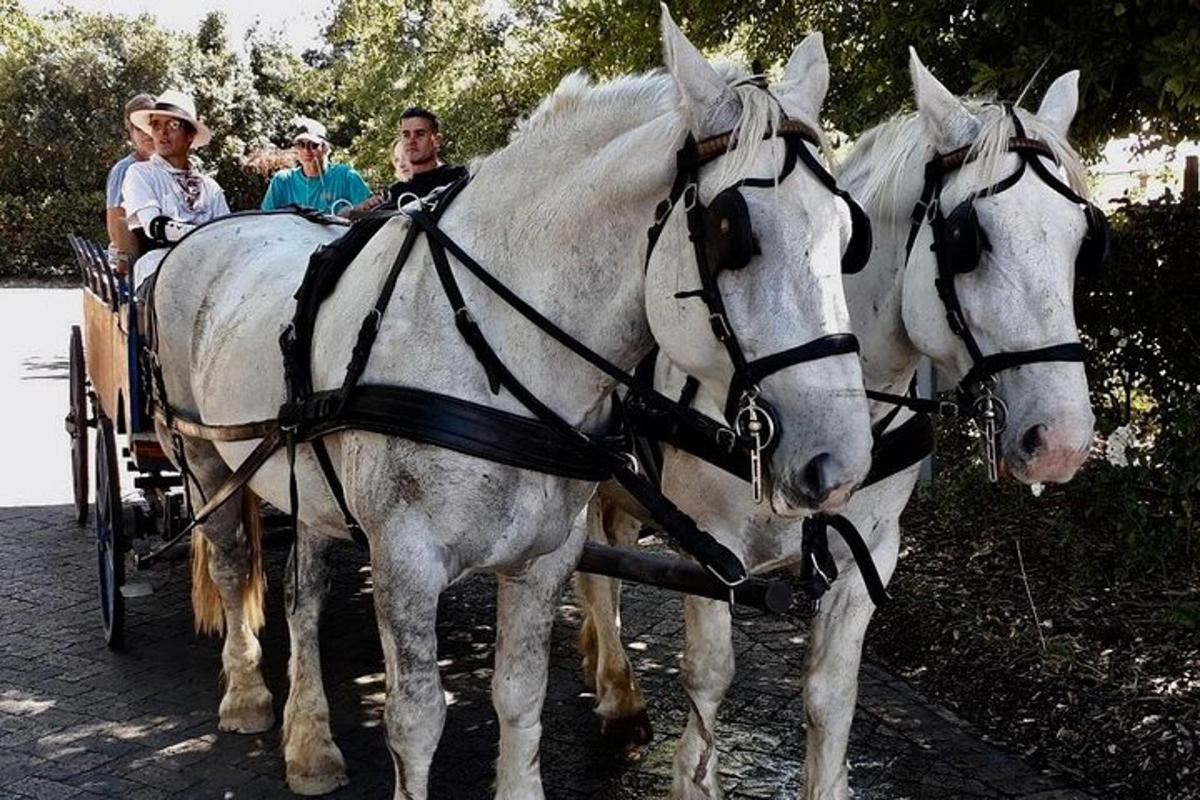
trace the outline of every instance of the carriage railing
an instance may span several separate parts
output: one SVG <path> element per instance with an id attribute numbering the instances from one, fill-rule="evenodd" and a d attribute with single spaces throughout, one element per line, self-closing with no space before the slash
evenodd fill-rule
<path id="1" fill-rule="evenodd" d="M 129 284 L 126 278 L 118 275 L 109 260 L 106 249 L 97 242 L 76 234 L 68 234 L 68 241 L 75 254 L 83 285 L 102 299 L 115 312 L 129 296 Z"/>

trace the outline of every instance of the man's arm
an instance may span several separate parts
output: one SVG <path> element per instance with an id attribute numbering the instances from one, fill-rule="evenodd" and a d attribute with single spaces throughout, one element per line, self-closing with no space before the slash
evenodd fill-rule
<path id="1" fill-rule="evenodd" d="M 118 206 L 106 208 L 106 225 L 110 241 L 117 254 L 117 275 L 126 275 L 128 264 L 133 262 L 140 251 L 137 238 L 131 231 L 126 222 L 125 210 Z"/>

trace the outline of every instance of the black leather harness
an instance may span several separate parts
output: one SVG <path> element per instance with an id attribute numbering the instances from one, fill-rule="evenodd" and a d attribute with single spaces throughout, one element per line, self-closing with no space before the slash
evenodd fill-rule
<path id="1" fill-rule="evenodd" d="M 261 438 L 259 444 L 222 486 L 193 515 L 193 521 L 168 546 L 226 502 L 278 449 L 285 448 L 290 466 L 289 495 L 293 518 L 299 505 L 294 466 L 297 444 L 310 443 L 352 535 L 365 541 L 321 438 L 341 430 L 366 430 L 408 438 L 522 468 L 582 480 L 614 479 L 634 497 L 676 544 L 728 586 L 736 586 L 748 576 L 739 558 L 677 508 L 639 468 L 626 447 L 628 435 L 595 435 L 575 429 L 524 386 L 497 355 L 466 305 L 448 258 L 452 257 L 500 299 L 564 347 L 626 387 L 630 397 L 670 419 L 681 428 L 721 429 L 734 446 L 762 451 L 760 438 L 717 425 L 689 407 L 676 402 L 599 356 L 539 313 L 478 263 L 439 227 L 438 218 L 467 183 L 466 179 L 398 212 L 411 220 L 407 233 L 375 303 L 363 320 L 340 388 L 313 392 L 311 374 L 311 338 L 317 312 L 354 256 L 390 215 L 373 215 L 357 223 L 343 239 L 315 252 L 298 293 L 295 317 L 281 337 L 288 397 L 275 419 L 235 426 L 209 426 L 169 408 L 160 377 L 155 399 L 160 419 L 179 433 L 208 439 Z M 424 390 L 359 384 L 396 283 L 420 235 L 425 235 L 436 271 L 459 332 L 485 370 L 493 392 L 507 391 L 531 413 L 532 419 Z M 689 136 L 676 159 L 685 175 L 675 180 L 667 211 L 656 216 L 656 228 L 688 187 L 695 193 L 699 167 L 728 150 L 728 135 L 698 143 Z M 720 295 L 704 261 L 705 219 L 689 213 L 689 234 L 695 244 L 701 281 L 711 288 L 705 300 L 720 304 Z M 721 306 L 716 306 L 727 335 L 724 341 L 739 375 L 748 376 L 745 359 Z M 789 143 L 789 166 L 795 159 L 794 128 L 783 128 L 776 134 Z M 825 355 L 807 346 L 795 349 L 793 363 Z M 854 352 L 845 346 L 846 333 L 833 337 L 829 351 Z M 753 406 L 758 392 L 746 389 L 747 405 Z M 788 366 L 777 358 L 770 372 Z M 229 427 L 237 427 L 239 437 L 230 436 Z"/>

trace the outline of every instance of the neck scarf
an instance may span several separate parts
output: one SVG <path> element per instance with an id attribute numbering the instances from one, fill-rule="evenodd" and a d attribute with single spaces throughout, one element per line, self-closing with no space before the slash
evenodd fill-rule
<path id="1" fill-rule="evenodd" d="M 174 179 L 183 199 L 184 204 L 189 211 L 196 211 L 200 203 L 202 184 L 201 175 L 193 169 L 190 161 L 186 168 L 180 169 L 173 166 L 156 152 L 152 157 L 160 167 L 165 169 Z"/>

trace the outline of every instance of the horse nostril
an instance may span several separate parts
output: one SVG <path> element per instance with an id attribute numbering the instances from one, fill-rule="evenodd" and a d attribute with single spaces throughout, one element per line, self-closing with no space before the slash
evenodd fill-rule
<path id="1" fill-rule="evenodd" d="M 829 465 L 832 459 L 830 453 L 821 453 L 810 460 L 803 469 L 802 475 L 805 492 L 812 501 L 819 504 L 827 498 L 832 488 L 830 484 Z"/>
<path id="2" fill-rule="evenodd" d="M 1036 455 L 1042 447 L 1044 443 L 1044 435 L 1046 431 L 1046 425 L 1039 424 L 1031 427 L 1025 431 L 1021 438 L 1021 445 L 1026 454 L 1030 456 Z"/>

